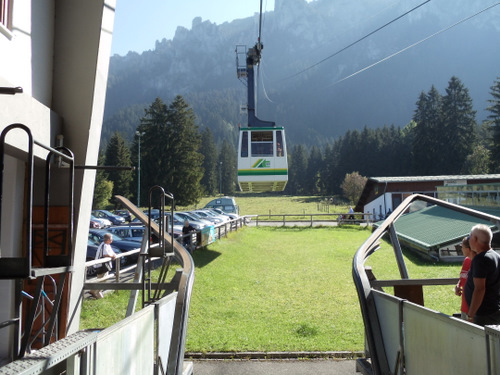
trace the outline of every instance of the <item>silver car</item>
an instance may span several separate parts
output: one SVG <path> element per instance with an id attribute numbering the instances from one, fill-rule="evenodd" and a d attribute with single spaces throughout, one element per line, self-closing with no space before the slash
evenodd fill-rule
<path id="1" fill-rule="evenodd" d="M 191 214 L 186 212 L 176 212 L 175 214 L 174 212 L 174 217 L 178 219 L 184 223 L 187 219 L 191 225 L 197 230 L 200 230 L 208 226 L 212 225 L 212 222 L 202 219 L 198 218 Z"/>
<path id="2" fill-rule="evenodd" d="M 205 210 L 197 210 L 193 211 L 190 211 L 202 217 L 203 218 L 212 222 L 215 224 L 220 224 L 225 222 L 226 220 L 223 219 L 214 215 L 211 213 Z"/>
<path id="3" fill-rule="evenodd" d="M 216 212 L 220 215 L 228 216 L 231 220 L 234 220 L 238 218 L 240 216 L 237 214 L 233 214 L 222 211 L 220 208 L 211 208 L 211 210 Z"/>
<path id="4" fill-rule="evenodd" d="M 142 242 L 143 237 L 145 232 L 145 227 L 137 225 L 128 225 L 126 226 L 115 226 L 108 229 L 108 231 L 112 233 L 117 235 L 123 239 L 140 242 Z"/>

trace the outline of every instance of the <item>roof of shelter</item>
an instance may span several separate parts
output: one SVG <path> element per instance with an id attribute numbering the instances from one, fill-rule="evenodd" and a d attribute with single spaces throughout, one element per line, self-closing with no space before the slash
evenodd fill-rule
<path id="1" fill-rule="evenodd" d="M 386 177 L 370 177 L 369 180 L 382 183 L 407 182 L 439 181 L 462 180 L 473 180 L 496 179 L 500 179 L 500 174 L 483 174 L 481 175 L 449 175 L 427 176 L 408 176 Z"/>
<path id="2" fill-rule="evenodd" d="M 439 206 L 431 206 L 421 210 L 406 214 L 397 219 L 395 223 L 395 228 L 398 236 L 410 243 L 414 243 L 419 247 L 431 249 L 448 243 L 461 240 L 464 237 L 469 234 L 472 227 L 477 224 L 485 224 L 493 228 L 494 226 L 491 222 L 459 212 L 455 211 Z"/>
<path id="3" fill-rule="evenodd" d="M 409 184 L 413 183 L 438 182 L 445 182 L 463 180 L 471 181 L 476 180 L 482 181 L 487 180 L 493 180 L 500 181 L 500 174 L 482 174 L 480 175 L 448 175 L 426 176 L 406 176 L 384 177 L 369 177 L 360 196 L 355 208 L 355 212 L 362 212 L 372 192 L 378 184 L 406 183 Z"/>

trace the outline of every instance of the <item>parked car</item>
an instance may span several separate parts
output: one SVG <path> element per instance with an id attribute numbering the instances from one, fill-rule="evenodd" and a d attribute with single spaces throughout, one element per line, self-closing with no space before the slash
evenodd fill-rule
<path id="1" fill-rule="evenodd" d="M 230 218 L 228 214 L 217 212 L 216 210 L 212 208 L 207 208 L 209 209 L 204 209 L 204 211 L 208 211 L 208 213 L 214 215 L 223 219 L 225 223 L 231 220 L 231 216 Z"/>
<path id="2" fill-rule="evenodd" d="M 112 233 L 113 234 L 113 240 L 112 245 L 117 248 L 123 253 L 140 248 L 141 244 L 136 241 L 131 241 L 123 239 L 117 235 Z M 99 229 L 89 229 L 89 238 L 95 242 L 99 243 L 99 244 L 103 242 L 105 232 L 106 233 L 111 233 L 107 230 Z M 126 258 L 128 259 L 128 263 L 132 263 L 137 262 L 138 257 L 139 257 L 138 253 Z"/>
<path id="3" fill-rule="evenodd" d="M 91 216 L 90 223 L 90 228 L 98 229 L 102 229 L 103 227 L 103 225 L 101 221 L 99 220 L 93 220 Z"/>
<path id="4" fill-rule="evenodd" d="M 156 221 L 159 218 L 160 214 L 158 209 L 152 209 L 151 212 L 151 219 Z M 141 224 L 141 222 L 138 218 L 135 218 L 130 222 L 136 224 Z M 149 212 L 148 210 L 144 210 L 143 213 L 147 216 L 149 216 Z"/>
<path id="5" fill-rule="evenodd" d="M 232 218 L 228 215 L 224 213 L 220 213 L 211 208 L 209 209 L 204 209 L 210 214 L 214 215 L 223 219 L 224 221 L 225 222 L 229 222 L 231 219 Z"/>
<path id="6" fill-rule="evenodd" d="M 182 235 L 182 227 L 179 222 L 174 225 L 174 238 L 176 238 Z M 157 224 L 158 224 L 159 214 L 159 209 L 156 213 L 156 211 L 152 211 L 151 214 L 152 220 Z M 139 219 L 136 218 L 130 223 L 139 225 L 142 224 Z M 145 213 L 147 217 L 148 212 L 146 210 Z M 170 224 L 171 226 L 171 221 Z M 169 231 L 170 233 L 170 228 Z"/>
<path id="7" fill-rule="evenodd" d="M 142 242 L 145 230 L 145 226 L 141 225 L 125 225 L 123 226 L 116 226 L 109 228 L 109 232 L 113 233 L 113 235 L 117 235 L 123 239 L 133 241 Z"/>
<path id="8" fill-rule="evenodd" d="M 205 208 L 218 208 L 227 213 L 234 213 L 239 215 L 239 208 L 235 201 L 234 197 L 225 196 L 223 197 L 217 198 L 213 200 L 206 204 Z"/>
<path id="9" fill-rule="evenodd" d="M 112 222 L 107 219 L 103 218 L 98 218 L 91 214 L 91 219 L 92 221 L 96 221 L 101 223 L 101 228 L 103 228 L 110 227 L 112 224 Z"/>
<path id="10" fill-rule="evenodd" d="M 208 226 L 210 226 L 214 225 L 213 221 L 207 219 L 199 215 L 192 211 L 187 211 L 189 212 L 184 212 L 181 214 L 186 214 L 190 217 L 195 219 L 193 220 L 196 220 L 203 223 Z"/>
<path id="11" fill-rule="evenodd" d="M 232 220 L 236 219 L 240 216 L 238 214 L 232 213 L 227 213 L 222 210 L 219 208 L 211 208 L 211 210 L 219 214 L 219 215 L 223 215 L 227 216 Z"/>
<path id="12" fill-rule="evenodd" d="M 203 210 L 194 210 L 196 211 L 191 211 L 204 218 L 211 221 L 215 224 L 220 224 L 226 221 L 226 220 L 223 219 L 212 214 L 207 211 Z"/>
<path id="13" fill-rule="evenodd" d="M 114 214 L 109 211 L 105 210 L 96 210 L 92 211 L 92 213 L 95 217 L 99 218 L 103 218 L 107 219 L 112 222 L 113 225 L 120 225 L 125 223 L 125 219 L 123 217 Z"/>
<path id="14" fill-rule="evenodd" d="M 176 213 L 174 213 L 174 222 L 173 220 L 174 229 L 180 228 L 181 230 L 184 223 L 184 219 Z M 166 219 L 167 217 L 169 221 L 169 225 L 172 225 L 171 212 L 166 212 L 165 215 Z"/>
<path id="15" fill-rule="evenodd" d="M 182 231 L 183 221 L 180 220 L 174 217 L 173 223 L 169 212 L 165 212 L 165 218 L 168 219 L 168 224 L 169 228 L 168 230 L 170 233 L 170 229 L 173 225 L 174 238 L 176 238 L 182 235 Z M 155 221 L 158 222 L 158 220 Z"/>
<path id="16" fill-rule="evenodd" d="M 116 210 L 115 209 L 114 214 L 120 216 L 124 218 L 126 222 L 131 222 L 132 220 L 131 214 L 128 210 L 124 209 L 125 210 Z"/>
<path id="17" fill-rule="evenodd" d="M 208 221 L 204 220 L 200 220 L 192 215 L 189 214 L 185 212 L 178 212 L 174 213 L 174 217 L 177 217 L 182 223 L 186 220 L 188 220 L 191 225 L 197 230 L 201 230 L 207 226 L 212 225 L 212 223 Z"/>
<path id="18" fill-rule="evenodd" d="M 88 241 L 86 257 L 86 262 L 90 261 L 95 260 L 95 255 L 96 257 L 97 250 L 100 244 L 89 238 Z M 93 266 L 89 267 L 87 267 L 87 276 L 92 276 L 96 275 L 96 268 Z M 126 259 L 125 257 L 120 259 L 120 267 L 122 267 L 126 265 Z M 117 247 L 113 246 L 112 245 L 113 250 L 117 255 L 122 253 L 121 252 Z M 114 270 L 115 267 L 115 262 L 112 262 L 112 266 Z"/>

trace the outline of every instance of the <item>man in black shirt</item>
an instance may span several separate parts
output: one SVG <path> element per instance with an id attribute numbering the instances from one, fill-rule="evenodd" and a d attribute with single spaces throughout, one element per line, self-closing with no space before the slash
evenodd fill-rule
<path id="1" fill-rule="evenodd" d="M 466 300 L 469 306 L 468 321 L 481 325 L 496 325 L 500 324 L 500 255 L 495 251 L 491 249 L 492 232 L 488 226 L 480 224 L 473 227 L 471 232 L 469 241 L 471 250 L 477 253 L 472 260 L 464 290 Z"/>

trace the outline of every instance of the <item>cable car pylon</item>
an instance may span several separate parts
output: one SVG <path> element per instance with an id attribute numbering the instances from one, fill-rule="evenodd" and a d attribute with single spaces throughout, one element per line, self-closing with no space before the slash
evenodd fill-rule
<path id="1" fill-rule="evenodd" d="M 285 133 L 284 127 L 276 126 L 275 122 L 262 120 L 257 117 L 256 104 L 255 77 L 255 71 L 254 67 L 259 65 L 263 48 L 261 41 L 262 9 L 262 0 L 260 4 L 259 37 L 257 43 L 247 50 L 245 45 L 236 45 L 236 56 L 237 76 L 247 87 L 247 127 L 239 127 L 238 154 L 238 184 L 242 192 L 253 192 L 284 191 L 288 179 L 288 172 Z"/>

